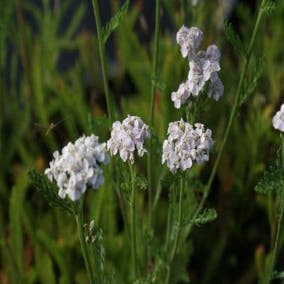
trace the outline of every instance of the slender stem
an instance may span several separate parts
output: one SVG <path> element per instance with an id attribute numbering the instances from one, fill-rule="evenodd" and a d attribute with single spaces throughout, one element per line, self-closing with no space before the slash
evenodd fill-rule
<path id="1" fill-rule="evenodd" d="M 180 181 L 179 196 L 179 206 L 178 213 L 177 226 L 176 230 L 177 230 L 174 242 L 173 248 L 171 252 L 171 254 L 169 258 L 169 263 L 168 261 L 169 267 L 167 273 L 167 279 L 166 283 L 168 283 L 170 275 L 170 272 L 171 264 L 176 254 L 180 237 L 181 228 L 182 216 L 182 210 L 183 192 L 183 179 L 184 178 L 180 177 Z"/>
<path id="2" fill-rule="evenodd" d="M 261 18 L 263 14 L 263 6 L 266 0 L 262 0 L 253 31 L 251 39 L 249 45 L 247 53 L 244 59 L 244 64 L 241 73 L 238 85 L 235 96 L 233 107 L 230 114 L 229 120 L 227 125 L 222 143 L 209 178 L 208 182 L 205 187 L 203 195 L 198 207 L 193 216 L 193 219 L 199 214 L 203 207 L 208 196 L 214 179 L 216 175 L 217 171 L 225 146 L 227 142 L 233 121 L 236 114 L 239 106 L 239 102 L 245 77 L 247 73 L 256 37 L 256 35 L 260 22 Z M 193 226 L 191 223 L 187 228 L 186 236 L 189 234 Z"/>
<path id="3" fill-rule="evenodd" d="M 157 76 L 158 56 L 159 42 L 160 22 L 160 0 L 156 0 L 155 17 L 155 26 L 154 45 L 154 53 L 152 71 L 152 80 L 153 80 L 151 88 L 150 108 L 150 116 L 149 118 L 150 126 L 153 126 L 154 116 L 154 111 L 155 93 Z"/>
<path id="4" fill-rule="evenodd" d="M 154 47 L 153 61 L 152 70 L 152 80 L 151 90 L 150 105 L 149 124 L 152 129 L 154 122 L 154 113 L 155 99 L 155 95 L 157 75 L 158 57 L 159 43 L 160 21 L 160 0 L 156 0 L 155 17 L 155 24 Z M 148 155 L 147 164 L 147 172 L 149 188 L 148 189 L 148 219 L 149 227 L 151 226 L 152 222 L 152 192 L 153 188 L 152 181 L 152 157 L 151 153 L 152 143 L 150 140 L 150 150 Z"/>
<path id="5" fill-rule="evenodd" d="M 97 33 L 99 49 L 99 53 L 101 62 L 102 71 L 104 88 L 106 100 L 108 116 L 111 121 L 113 120 L 112 109 L 112 104 L 110 95 L 108 82 L 107 80 L 105 52 L 103 38 L 102 31 L 102 27 L 99 9 L 98 0 L 92 0 L 93 10 L 95 18 Z"/>
<path id="6" fill-rule="evenodd" d="M 94 276 L 91 267 L 91 263 L 88 252 L 86 244 L 84 235 L 83 220 L 82 206 L 80 203 L 80 209 L 78 213 L 75 216 L 76 223 L 77 227 L 77 231 L 81 247 L 81 249 L 83 256 L 88 276 L 89 282 L 91 284 L 95 283 Z"/>
<path id="7" fill-rule="evenodd" d="M 138 271 L 137 264 L 137 253 L 136 234 L 136 196 L 134 171 L 133 166 L 132 166 L 129 161 L 129 167 L 131 178 L 131 188 L 130 207 L 130 217 L 131 237 L 131 249 L 132 267 L 132 271 L 134 279 L 136 279 Z"/>
<path id="8" fill-rule="evenodd" d="M 271 263 L 270 274 L 268 282 L 269 283 L 271 282 L 273 277 L 273 273 L 274 267 L 276 263 L 277 256 L 279 244 L 280 235 L 282 222 L 283 222 L 284 206 L 284 189 L 282 189 L 279 202 L 280 209 L 280 213 L 278 217 L 277 231 L 276 234 L 274 246 L 273 251 L 272 259 Z M 284 172 L 284 139 L 282 136 L 282 157 L 281 155 L 282 161 L 282 169 Z"/>
<path id="9" fill-rule="evenodd" d="M 93 271 L 95 272 L 96 278 L 98 284 L 103 283 L 102 280 L 100 265 L 100 261 L 98 261 L 99 254 L 98 256 L 97 252 L 97 248 L 96 243 L 92 243 L 92 241 L 89 245 L 90 254 L 93 261 Z"/>

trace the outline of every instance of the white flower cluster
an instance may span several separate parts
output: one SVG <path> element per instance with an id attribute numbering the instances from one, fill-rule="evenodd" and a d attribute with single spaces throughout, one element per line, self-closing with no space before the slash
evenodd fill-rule
<path id="1" fill-rule="evenodd" d="M 179 169 L 183 171 L 187 169 L 192 167 L 194 161 L 200 164 L 204 161 L 209 161 L 209 152 L 213 143 L 211 136 L 211 130 L 209 129 L 205 130 L 203 124 L 199 123 L 194 124 L 194 126 L 186 122 L 184 122 L 182 118 L 180 121 L 173 122 L 169 124 L 168 131 L 168 139 L 164 140 L 163 146 L 162 163 L 166 163 L 171 172 L 175 173 Z"/>
<path id="2" fill-rule="evenodd" d="M 83 136 L 76 140 L 75 143 L 68 143 L 62 150 L 62 155 L 57 151 L 53 153 L 54 159 L 49 163 L 49 167 L 44 171 L 50 181 L 55 180 L 59 189 L 59 196 L 64 199 L 67 195 L 73 201 L 80 199 L 81 195 L 85 192 L 88 186 L 96 190 L 104 181 L 103 172 L 100 167 L 100 163 L 107 164 L 109 160 L 109 157 L 106 152 L 106 143 L 99 144 L 97 135 L 92 135 L 90 136 Z"/>
<path id="3" fill-rule="evenodd" d="M 189 63 L 189 70 L 188 77 L 186 82 L 181 83 L 177 91 L 171 93 L 171 98 L 176 108 L 180 108 L 182 104 L 184 104 L 190 96 L 196 97 L 203 89 L 207 81 L 209 81 L 208 90 L 208 97 L 213 97 L 213 99 L 218 100 L 223 95 L 224 87 L 218 75 L 221 68 L 219 63 L 221 54 L 217 46 L 213 45 L 208 46 L 206 51 L 201 50 L 197 52 L 197 50 L 200 45 L 203 35 L 202 31 L 195 27 L 189 28 L 182 26 L 180 30 L 177 33 L 176 39 L 181 48 L 181 53 L 183 57 L 188 57 Z"/>
<path id="4" fill-rule="evenodd" d="M 280 109 L 275 115 L 272 120 L 273 127 L 276 129 L 282 131 L 280 132 L 284 132 L 284 104 L 282 104 Z"/>
<path id="5" fill-rule="evenodd" d="M 138 156 L 142 157 L 147 150 L 144 147 L 144 139 L 150 137 L 150 132 L 149 128 L 140 118 L 136 116 L 132 116 L 128 115 L 128 117 L 122 121 L 122 123 L 118 121 L 114 122 L 112 126 L 111 137 L 107 142 L 107 148 L 110 152 L 111 155 L 115 155 L 119 152 L 120 157 L 124 162 L 128 160 L 132 163 L 134 162 L 134 153 L 137 149 Z"/>

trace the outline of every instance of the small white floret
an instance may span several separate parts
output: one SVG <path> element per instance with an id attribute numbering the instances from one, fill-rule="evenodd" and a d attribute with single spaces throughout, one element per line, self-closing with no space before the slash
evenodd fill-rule
<path id="1" fill-rule="evenodd" d="M 282 132 L 284 132 L 284 104 L 282 104 L 280 109 L 275 115 L 272 120 L 273 127 L 278 130 Z"/>

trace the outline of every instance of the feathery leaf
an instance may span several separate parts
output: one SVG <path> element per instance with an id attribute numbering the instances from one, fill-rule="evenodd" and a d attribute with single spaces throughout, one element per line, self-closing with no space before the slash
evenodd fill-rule
<path id="1" fill-rule="evenodd" d="M 244 46 L 239 36 L 233 27 L 231 23 L 226 20 L 224 22 L 224 29 L 227 40 L 228 40 L 236 51 L 242 55 L 246 54 L 245 53 Z"/>
<path id="2" fill-rule="evenodd" d="M 42 194 L 47 201 L 51 207 L 56 207 L 60 208 L 68 213 L 73 213 L 71 205 L 69 201 L 65 199 L 61 199 L 58 195 L 57 190 L 54 184 L 52 184 L 44 174 L 40 174 L 35 171 L 36 170 L 32 170 L 28 173 L 30 181 L 33 187 L 35 187 L 38 192 Z"/>
<path id="3" fill-rule="evenodd" d="M 128 10 L 129 6 L 129 0 L 127 0 L 120 8 L 116 13 L 110 20 L 103 29 L 103 40 L 105 44 L 111 34 L 119 25 L 121 21 L 126 14 Z"/>

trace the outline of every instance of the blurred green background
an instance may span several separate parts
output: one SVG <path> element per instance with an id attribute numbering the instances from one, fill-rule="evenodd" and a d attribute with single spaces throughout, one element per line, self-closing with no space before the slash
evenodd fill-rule
<path id="1" fill-rule="evenodd" d="M 1 104 L 0 221 L 0 283 L 35 283 L 84 283 L 86 278 L 73 222 L 68 215 L 48 207 L 44 199 L 29 185 L 27 171 L 32 168 L 42 172 L 47 166 L 53 151 L 84 134 L 96 133 L 103 142 L 108 138 L 110 125 L 106 119 L 106 110 L 94 20 L 90 1 L 56 0 L 0 0 L 0 86 Z M 284 77 L 283 27 L 284 11 L 284 1 L 278 1 L 278 7 L 273 16 L 264 19 L 257 36 L 253 60 L 263 57 L 263 69 L 256 89 L 237 115 L 207 204 L 217 209 L 219 218 L 211 224 L 195 229 L 186 249 L 184 260 L 186 271 L 193 283 L 256 283 L 265 269 L 275 234 L 276 219 L 274 203 L 274 196 L 264 197 L 255 193 L 254 187 L 266 166 L 274 162 L 279 143 L 278 133 L 271 128 L 271 118 L 283 101 Z M 240 56 L 226 39 L 223 26 L 224 20 L 228 19 L 239 33 L 245 46 L 250 38 L 259 1 L 200 0 L 196 7 L 189 1 L 177 1 L 163 0 L 161 4 L 161 31 L 158 69 L 160 85 L 156 92 L 154 133 L 158 146 L 165 137 L 168 123 L 181 117 L 181 111 L 175 110 L 169 96 L 187 76 L 188 64 L 181 56 L 174 36 L 182 24 L 199 27 L 204 32 L 203 47 L 216 43 L 222 52 L 220 76 L 225 86 L 224 96 L 217 102 L 211 101 L 199 116 L 200 121 L 212 130 L 217 149 L 225 128 L 237 83 L 241 64 Z M 107 42 L 107 72 L 112 95 L 116 104 L 117 118 L 122 118 L 129 114 L 141 116 L 147 123 L 150 99 L 155 1 L 132 0 L 126 16 Z M 128 245 L 123 235 L 117 197 L 109 185 L 111 177 L 107 175 L 105 186 L 96 193 L 88 192 L 88 212 L 103 229 L 108 271 L 115 273 L 116 283 L 124 283 L 128 270 L 128 255 L 124 253 L 124 247 Z M 101 18 L 105 24 L 122 3 L 114 0 L 106 1 L 101 0 Z M 162 200 L 155 213 L 158 227 L 164 227 L 166 222 L 166 205 L 167 193 L 162 193 Z M 211 161 L 197 170 L 201 179 L 206 181 L 215 157 L 212 152 Z M 279 264 L 284 263 L 284 250 L 279 259 Z M 160 154 L 158 150 L 155 158 L 159 165 Z M 144 159 L 141 163 L 141 171 L 145 172 Z M 158 166 L 154 171 L 167 172 Z M 283 235 L 280 242 L 280 250 L 284 243 Z"/>

